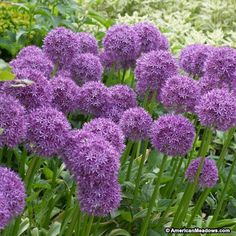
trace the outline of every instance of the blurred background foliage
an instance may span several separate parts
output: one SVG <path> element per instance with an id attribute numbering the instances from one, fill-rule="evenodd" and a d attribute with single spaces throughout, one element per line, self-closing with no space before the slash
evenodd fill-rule
<path id="1" fill-rule="evenodd" d="M 88 31 L 94 34 L 100 42 L 107 28 L 116 23 L 125 23 L 132 24 L 141 21 L 148 21 L 154 23 L 166 36 L 169 40 L 173 53 L 178 53 L 180 49 L 186 45 L 193 43 L 207 43 L 215 45 L 228 45 L 236 48 L 236 0 L 208 0 L 204 1 L 200 0 L 30 0 L 28 1 L 4 1 L 0 2 L 0 47 L 1 53 L 0 57 L 7 61 L 14 57 L 21 48 L 27 45 L 34 44 L 40 46 L 44 37 L 49 30 L 58 26 L 65 26 L 76 31 Z"/>

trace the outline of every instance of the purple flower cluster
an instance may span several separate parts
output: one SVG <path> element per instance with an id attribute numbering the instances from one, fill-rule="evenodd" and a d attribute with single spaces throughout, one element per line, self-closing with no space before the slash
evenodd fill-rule
<path id="1" fill-rule="evenodd" d="M 0 190 L 0 222 L 0 229 L 3 229 L 9 222 L 12 218 L 17 216 L 21 214 L 23 212 L 25 205 L 25 199 L 26 197 L 24 184 L 23 182 L 17 174 L 9 169 L 4 167 L 0 167 L 0 177 L 1 181 Z"/>
<path id="2" fill-rule="evenodd" d="M 31 46 L 25 48 L 21 51 L 20 52 L 16 59 L 12 60 L 10 63 L 13 69 L 13 72 L 16 73 L 19 71 L 24 70 L 35 70 L 39 72 L 48 79 L 49 79 L 53 70 L 53 65 L 52 63 L 41 50 L 42 49 L 35 47 Z"/>
<path id="3" fill-rule="evenodd" d="M 7 82 L 6 81 L 2 87 L 2 91 L 6 93 L 11 95 L 20 101 L 20 102 L 26 109 L 27 110 L 31 110 L 39 107 L 51 105 L 52 95 L 52 89 L 49 82 L 42 74 L 42 73 L 36 70 L 32 70 L 24 69 L 25 70 L 18 71 L 14 80 Z"/>
<path id="4" fill-rule="evenodd" d="M 142 96 L 144 96 L 148 88 L 150 92 L 159 91 L 168 78 L 178 74 L 178 68 L 175 60 L 172 56 L 169 51 L 158 50 L 160 51 L 152 51 L 148 53 L 143 54 L 137 61 L 137 65 L 135 71 L 135 78 L 137 81 L 136 87 L 136 91 Z"/>
<path id="5" fill-rule="evenodd" d="M 62 157 L 65 162 L 67 167 L 73 174 L 78 183 L 78 197 L 82 211 L 91 214 L 101 216 L 107 215 L 118 207 L 121 199 L 120 187 L 118 183 L 118 175 L 120 154 L 116 151 L 117 147 L 112 146 L 117 143 L 110 133 L 99 130 L 98 124 L 106 119 L 100 120 L 98 119 L 88 124 L 81 131 L 71 131 L 68 136 L 66 144 L 62 151 Z M 111 125 L 116 125 L 111 123 L 107 125 L 104 123 L 103 125 L 109 128 L 111 132 Z M 117 134 L 119 137 L 119 132 Z"/>
<path id="6" fill-rule="evenodd" d="M 79 45 L 78 38 L 76 34 L 70 30 L 63 27 L 58 27 L 49 32 L 45 38 L 44 39 L 43 50 L 48 58 L 56 65 L 60 68 L 69 68 L 71 60 L 78 53 Z"/>
<path id="7" fill-rule="evenodd" d="M 155 120 L 151 128 L 150 135 L 152 145 L 159 151 L 167 155 L 174 156 L 182 156 L 186 154 L 191 148 L 194 140 L 195 135 L 195 131 L 194 127 L 190 121 L 186 118 L 181 115 L 163 115 L 157 120 Z"/>
<path id="8" fill-rule="evenodd" d="M 53 91 L 52 106 L 63 112 L 65 114 L 67 114 L 74 111 L 78 108 L 78 100 L 79 88 L 75 83 L 75 82 L 68 78 L 60 76 L 57 76 L 50 81 L 51 86 Z"/>
<path id="9" fill-rule="evenodd" d="M 219 130 L 224 131 L 225 131 L 236 125 L 236 97 L 225 89 L 214 89 L 202 96 L 200 100 L 198 105 L 196 107 L 196 112 L 199 118 L 202 125 L 207 126 L 213 127 Z"/>
<path id="10" fill-rule="evenodd" d="M 99 57 L 96 56 L 90 53 L 86 53 L 82 54 L 77 54 L 73 59 L 71 65 L 71 74 L 72 78 L 77 84 L 82 85 L 87 82 L 94 81 L 99 81 L 103 78 L 102 77 L 103 68 L 101 63 Z"/>
<path id="11" fill-rule="evenodd" d="M 205 158 L 202 169 L 200 173 L 199 180 L 199 185 L 202 187 L 211 188 L 215 186 L 219 177 L 218 176 L 218 170 L 215 161 L 208 158 Z M 185 176 L 189 182 L 194 182 L 195 177 L 199 167 L 201 161 L 201 157 L 199 157 L 191 162 L 185 174 Z"/>
<path id="12" fill-rule="evenodd" d="M 38 155 L 45 157 L 51 157 L 57 154 L 64 145 L 66 141 L 67 134 L 70 130 L 70 126 L 66 118 L 62 113 L 57 110 L 53 108 L 47 107 L 43 107 L 34 110 L 29 114 L 28 119 L 27 142 L 28 148 Z"/>
<path id="13" fill-rule="evenodd" d="M 148 134 L 151 126 L 152 124 L 152 119 L 150 115 L 143 108 L 139 107 L 135 108 L 131 108 L 125 111 L 122 116 L 119 124 L 125 135 L 128 139 L 135 141 L 143 140 L 147 138 L 148 138 Z"/>
<path id="14" fill-rule="evenodd" d="M 155 50 L 168 50 L 169 45 L 168 42 L 168 41 L 155 26 L 150 23 L 146 22 L 142 22 L 135 25 L 134 24 L 134 28 L 138 35 L 139 39 L 141 42 L 141 48 L 140 53 L 146 53 Z"/>
<path id="15" fill-rule="evenodd" d="M 81 32 L 77 34 L 78 46 L 78 53 L 90 53 L 96 55 L 98 54 L 98 43 L 95 37 L 92 35 L 88 33 L 84 32 Z"/>
<path id="16" fill-rule="evenodd" d="M 235 92 L 236 82 L 236 50 L 232 48 L 226 47 L 219 47 L 214 49 L 213 53 L 208 57 L 205 63 L 205 68 L 204 66 L 205 72 L 203 82 L 203 87 L 209 91 L 212 88 L 227 88 L 230 90 L 234 90 Z"/>
<path id="17" fill-rule="evenodd" d="M 23 141 L 25 137 L 26 133 L 26 127 L 25 110 L 18 101 L 13 98 L 12 96 L 3 94 L 0 94 L 0 147 L 2 147 L 6 145 L 10 147 L 14 147 Z"/>
<path id="18" fill-rule="evenodd" d="M 99 82 L 86 82 L 81 88 L 78 97 L 78 107 L 81 112 L 86 114 L 90 114 L 96 117 L 102 116 L 108 108 L 108 106 L 110 99 L 110 94 L 109 90 L 103 83 Z"/>
<path id="19" fill-rule="evenodd" d="M 113 120 L 115 122 L 119 122 L 120 119 L 125 110 L 132 108 L 137 106 L 137 98 L 136 94 L 133 90 L 133 89 L 126 85 L 116 85 L 109 88 L 110 95 L 111 99 L 110 97 L 108 108 L 105 113 L 104 116 L 109 118 Z"/>
<path id="20" fill-rule="evenodd" d="M 192 75 L 198 76 L 199 77 L 203 76 L 204 72 L 204 67 L 205 63 L 210 56 L 213 51 L 214 51 L 214 47 L 207 45 L 195 44 L 185 47 L 181 52 L 179 60 L 180 66 L 180 67 L 189 74 Z"/>
<path id="21" fill-rule="evenodd" d="M 134 66 L 136 60 L 140 52 L 140 49 L 141 43 L 138 35 L 133 27 L 123 24 L 119 24 L 121 25 L 115 25 L 110 28 L 109 29 L 106 34 L 106 35 L 103 40 L 103 44 L 105 51 L 105 53 L 107 53 L 111 59 L 110 60 L 115 62 L 115 64 L 120 65 L 126 68 L 130 66 Z"/>
<path id="22" fill-rule="evenodd" d="M 161 101 L 168 110 L 174 111 L 178 113 L 190 112 L 194 112 L 194 108 L 197 104 L 198 100 L 200 96 L 200 89 L 197 82 L 189 77 L 176 75 L 168 79 L 166 83 L 162 88 L 160 98 L 161 96 Z"/>
<path id="23" fill-rule="evenodd" d="M 103 137 L 109 142 L 110 142 L 115 149 L 120 155 L 122 153 L 125 146 L 124 143 L 124 136 L 122 131 L 118 125 L 111 120 L 106 118 L 96 118 L 98 119 L 94 119 L 88 123 L 85 124 L 83 128 L 84 131 L 90 132 L 96 135 L 99 135 Z"/>

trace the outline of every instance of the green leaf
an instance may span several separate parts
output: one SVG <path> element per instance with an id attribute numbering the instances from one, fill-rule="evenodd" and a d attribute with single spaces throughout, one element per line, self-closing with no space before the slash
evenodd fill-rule
<path id="1" fill-rule="evenodd" d="M 129 222 L 132 222 L 132 216 L 130 212 L 128 211 L 124 211 L 122 212 L 121 213 L 121 217 L 125 220 Z"/>
<path id="2" fill-rule="evenodd" d="M 43 173 L 44 173 L 47 179 L 52 179 L 53 178 L 53 174 L 52 170 L 47 167 L 44 167 L 43 169 Z"/>
<path id="3" fill-rule="evenodd" d="M 2 71 L 0 71 L 0 81 L 9 81 L 14 79 L 15 77 L 15 75 L 10 72 L 6 70 Z"/>
<path id="4" fill-rule="evenodd" d="M 61 223 L 57 222 L 56 222 L 52 224 L 49 231 L 48 232 L 48 236 L 56 236 L 60 233 Z"/>
<path id="5" fill-rule="evenodd" d="M 29 221 L 29 219 L 27 218 L 23 220 L 20 225 L 19 229 L 18 236 L 22 235 L 29 227 L 30 226 Z"/>

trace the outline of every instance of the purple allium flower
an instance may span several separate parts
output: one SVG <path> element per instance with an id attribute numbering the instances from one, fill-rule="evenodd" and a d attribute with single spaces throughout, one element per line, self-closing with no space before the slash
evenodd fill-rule
<path id="1" fill-rule="evenodd" d="M 53 91 L 53 93 L 52 106 L 63 112 L 65 114 L 67 114 L 74 111 L 78 108 L 78 98 L 79 88 L 75 83 L 75 82 L 68 78 L 60 76 L 57 76 L 50 81 Z"/>
<path id="2" fill-rule="evenodd" d="M 11 219 L 11 215 L 9 210 L 8 208 L 8 204 L 6 196 L 3 195 L 5 194 L 1 192 L 0 195 L 0 230 L 4 229 L 7 226 Z"/>
<path id="3" fill-rule="evenodd" d="M 108 30 L 106 35 L 103 40 L 103 45 L 106 53 L 109 53 L 115 60 L 117 64 L 121 64 L 123 66 L 128 67 L 133 64 L 134 64 L 139 54 L 141 45 L 140 46 L 140 41 L 138 35 L 133 27 L 123 24 L 119 24 L 121 25 L 115 25 L 110 28 Z"/>
<path id="4" fill-rule="evenodd" d="M 19 72 L 17 71 L 26 70 L 35 70 L 41 73 L 48 79 L 49 79 L 53 70 L 53 65 L 51 61 L 42 53 L 30 53 L 26 51 L 23 51 L 20 55 L 22 56 L 20 56 L 10 62 L 11 67 L 12 66 L 14 74 L 15 73 Z"/>
<path id="5" fill-rule="evenodd" d="M 207 45 L 196 44 L 192 44 L 194 45 L 189 45 L 182 49 L 179 60 L 180 66 L 181 68 L 189 74 L 191 75 L 195 75 L 199 77 L 203 76 L 204 72 L 204 64 L 207 59 L 213 51 L 215 49 L 211 46 Z"/>
<path id="6" fill-rule="evenodd" d="M 153 24 L 146 22 L 140 22 L 134 26 L 134 28 L 138 35 L 141 42 L 141 48 L 140 52 L 142 53 L 146 53 L 155 50 L 168 50 L 168 42 L 167 40 L 161 33 Z"/>
<path id="7" fill-rule="evenodd" d="M 98 117 L 105 113 L 109 104 L 110 100 L 110 94 L 109 90 L 103 83 L 99 82 L 95 82 L 91 81 L 93 82 L 88 82 L 83 85 L 80 90 L 78 98 L 78 102 L 79 108 L 81 112 L 86 114 L 90 114 L 96 117 Z"/>
<path id="8" fill-rule="evenodd" d="M 129 109 L 130 108 L 137 107 L 137 98 L 136 94 L 133 90 L 133 89 L 126 85 L 117 85 L 110 87 L 109 90 L 111 97 L 107 111 L 105 112 L 104 116 L 111 119 L 115 122 L 119 122 L 120 119 L 125 110 Z"/>
<path id="9" fill-rule="evenodd" d="M 2 146 L 6 145 L 10 147 L 13 147 L 19 144 L 25 138 L 26 132 L 26 127 L 25 110 L 18 100 L 16 100 L 12 96 L 3 94 L 0 94 L 0 147 L 4 147 Z"/>
<path id="10" fill-rule="evenodd" d="M 181 115 L 163 115 L 157 120 L 153 124 L 151 128 L 150 135 L 152 145 L 159 151 L 167 155 L 174 156 L 182 156 L 186 154 L 191 148 L 194 140 L 195 135 L 195 131 L 194 127 L 190 121 L 186 118 Z"/>
<path id="11" fill-rule="evenodd" d="M 94 119 L 88 123 L 85 123 L 84 127 L 83 128 L 84 131 L 90 132 L 96 135 L 99 135 L 103 137 L 109 142 L 110 142 L 119 154 L 121 154 L 122 153 L 125 146 L 124 143 L 124 136 L 122 131 L 118 125 L 111 120 L 106 118 L 97 118 L 95 119 Z"/>
<path id="12" fill-rule="evenodd" d="M 82 85 L 87 82 L 92 81 L 100 81 L 102 78 L 103 67 L 98 56 L 96 56 L 90 53 L 86 53 L 84 54 L 77 54 L 73 60 L 71 64 L 71 73 L 72 79 L 76 81 L 77 84 Z"/>
<path id="13" fill-rule="evenodd" d="M 196 105 L 200 96 L 200 89 L 197 82 L 189 77 L 176 75 L 168 79 L 164 86 L 162 87 L 160 96 L 162 102 L 167 109 L 178 112 L 178 113 L 189 112 L 194 112 L 194 108 Z"/>
<path id="14" fill-rule="evenodd" d="M 48 58 L 56 65 L 60 68 L 66 68 L 70 67 L 70 63 L 72 58 L 78 53 L 79 46 L 78 42 L 78 38 L 76 34 L 72 31 L 63 27 L 59 27 L 50 31 L 44 39 L 43 50 Z"/>
<path id="15" fill-rule="evenodd" d="M 66 118 L 62 113 L 57 110 L 53 108 L 47 107 L 43 107 L 34 110 L 29 114 L 28 119 L 28 130 L 27 134 L 28 146 L 33 152 L 41 156 L 46 157 L 51 157 L 59 152 L 64 145 L 66 141 L 68 131 L 70 130 L 70 126 Z"/>
<path id="16" fill-rule="evenodd" d="M 228 47 L 218 47 L 220 48 L 215 48 L 213 52 L 208 58 L 205 63 L 205 68 L 204 66 L 205 71 L 205 75 L 215 81 L 215 83 L 219 83 L 221 85 L 224 83 L 229 85 L 227 86 L 232 89 L 236 84 L 236 50 L 232 48 Z"/>
<path id="17" fill-rule="evenodd" d="M 87 140 L 94 136 L 94 134 L 81 130 L 72 130 L 68 132 L 67 135 L 66 141 L 64 146 L 60 151 L 60 156 L 67 168 L 69 170 L 72 172 L 74 171 L 74 166 L 77 165 L 73 163 L 77 163 L 78 154 L 78 151 L 82 145 L 86 145 Z M 74 173 L 71 173 L 77 175 L 76 172 Z"/>
<path id="18" fill-rule="evenodd" d="M 17 216 L 23 212 L 25 205 L 25 200 L 26 196 L 24 184 L 23 182 L 18 175 L 13 171 L 9 169 L 4 167 L 0 167 L 0 180 L 1 178 L 0 193 L 1 193 L 6 197 L 8 210 L 9 210 L 11 217 L 13 217 Z"/>
<path id="19" fill-rule="evenodd" d="M 214 160 L 207 158 L 205 158 L 204 162 L 199 178 L 199 185 L 202 187 L 211 188 L 215 186 L 217 182 L 218 178 L 218 171 L 217 166 Z M 185 174 L 185 176 L 189 182 L 194 182 L 195 177 L 199 167 L 201 161 L 201 157 L 198 158 L 193 160 L 192 160 Z"/>
<path id="20" fill-rule="evenodd" d="M 16 57 L 19 58 L 27 57 L 33 55 L 31 54 L 39 56 L 44 56 L 44 54 L 41 48 L 38 47 L 34 45 L 29 45 L 31 46 L 27 46 L 21 49 L 19 53 L 18 53 Z"/>
<path id="21" fill-rule="evenodd" d="M 135 78 L 137 81 L 136 87 L 136 91 L 142 96 L 146 95 L 145 94 L 148 89 L 152 92 L 160 90 L 160 89 L 167 79 L 172 76 L 177 75 L 178 71 L 178 68 L 175 60 L 170 53 L 171 52 L 161 50 L 159 51 L 152 51 L 148 53 L 143 54 L 137 61 L 137 65 L 135 71 Z"/>
<path id="22" fill-rule="evenodd" d="M 13 81 L 5 82 L 2 88 L 3 92 L 9 94 L 18 99 L 21 103 L 26 109 L 27 110 L 31 110 L 39 107 L 44 106 L 50 105 L 52 98 L 52 89 L 48 80 L 38 71 L 25 69 L 17 72 L 16 77 Z"/>
<path id="23" fill-rule="evenodd" d="M 225 131 L 236 125 L 236 97 L 225 89 L 214 89 L 209 92 L 203 95 L 195 109 L 198 116 L 202 125 L 207 126 L 213 127 L 219 130 L 224 131 Z"/>
<path id="24" fill-rule="evenodd" d="M 86 213 L 91 215 L 100 216 L 105 216 L 107 215 L 118 208 L 120 204 L 121 198 L 121 188 L 117 180 L 113 181 L 107 181 L 98 185 L 89 186 L 89 183 L 85 182 L 86 183 L 80 183 L 79 181 L 78 197 L 80 204 L 81 210 Z"/>
<path id="25" fill-rule="evenodd" d="M 81 182 L 86 181 L 92 182 L 95 181 L 101 181 L 106 179 L 110 177 L 112 178 L 117 175 L 119 167 L 119 162 L 120 154 L 116 150 L 114 146 L 103 137 L 97 134 L 92 133 L 84 130 L 78 130 L 76 131 L 72 131 L 68 133 L 66 142 L 64 147 L 61 152 L 61 157 L 65 163 L 67 167 L 76 178 Z"/>
<path id="26" fill-rule="evenodd" d="M 95 37 L 92 35 L 88 33 L 84 32 L 81 32 L 77 34 L 78 42 L 78 52 L 81 53 L 90 53 L 96 55 L 98 54 L 98 43 Z"/>
<path id="27" fill-rule="evenodd" d="M 152 119 L 150 115 L 143 108 L 139 107 L 135 108 L 131 108 L 125 111 L 122 116 L 119 124 L 125 135 L 128 139 L 135 141 L 146 139 L 148 136 L 149 131 L 152 124 Z"/>

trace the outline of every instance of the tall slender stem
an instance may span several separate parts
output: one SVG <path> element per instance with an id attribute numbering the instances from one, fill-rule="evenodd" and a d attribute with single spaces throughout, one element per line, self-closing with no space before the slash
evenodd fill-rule
<path id="1" fill-rule="evenodd" d="M 72 220 L 65 234 L 66 236 L 70 236 L 73 235 L 73 232 L 77 221 L 80 215 L 81 214 L 79 205 L 76 203 L 77 204 L 75 208 L 74 209 L 73 215 L 72 216 Z"/>
<path id="2" fill-rule="evenodd" d="M 126 181 L 129 181 L 131 174 L 131 173 L 133 162 L 136 156 L 136 154 L 138 147 L 138 143 L 135 143 L 133 147 L 133 148 L 129 164 L 128 169 L 126 175 Z"/>
<path id="3" fill-rule="evenodd" d="M 132 146 L 133 146 L 133 142 L 130 140 L 128 140 L 128 142 L 126 146 L 126 148 L 122 156 L 121 163 L 121 167 L 123 167 L 126 162 L 131 150 Z"/>
<path id="4" fill-rule="evenodd" d="M 158 193 L 161 181 L 161 178 L 165 168 L 165 164 L 167 159 L 167 156 L 164 156 L 162 160 L 161 166 L 156 179 L 156 185 L 155 185 L 153 193 L 149 204 L 147 214 L 144 221 L 141 231 L 140 236 L 145 236 L 146 234 L 147 229 L 149 224 L 149 221 L 151 216 L 152 210 L 155 204 L 155 202 L 157 198 Z"/>
<path id="5" fill-rule="evenodd" d="M 92 226 L 94 218 L 94 216 L 90 216 L 88 221 L 86 229 L 85 236 L 89 236 Z"/>
<path id="6" fill-rule="evenodd" d="M 144 143 L 143 152 L 141 159 L 141 160 L 138 171 L 137 176 L 135 182 L 135 188 L 134 193 L 133 202 L 135 202 L 138 192 L 140 179 L 141 179 L 142 173 L 143 168 L 146 157 L 148 144 L 149 141 L 147 139 Z"/>

